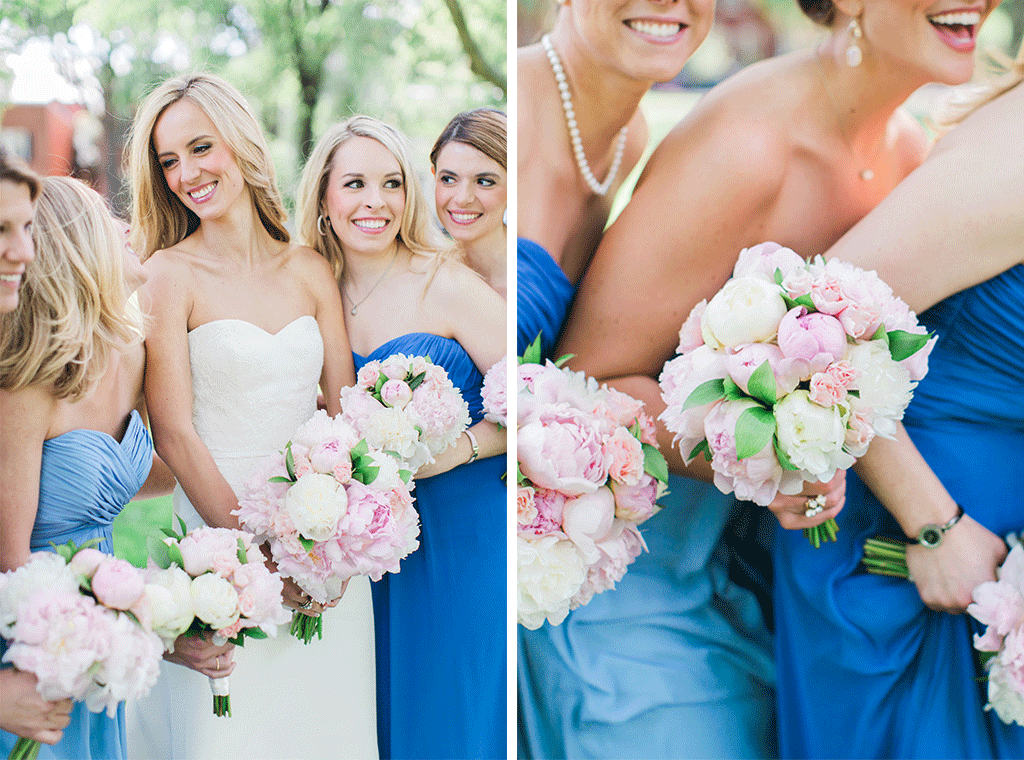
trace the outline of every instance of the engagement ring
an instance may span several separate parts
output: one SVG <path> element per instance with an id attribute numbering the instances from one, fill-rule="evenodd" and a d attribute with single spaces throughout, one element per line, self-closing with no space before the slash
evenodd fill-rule
<path id="1" fill-rule="evenodd" d="M 313 601 L 310 597 L 299 607 L 302 609 L 309 609 L 312 607 Z"/>
<path id="2" fill-rule="evenodd" d="M 826 499 L 825 495 L 819 495 L 812 498 L 807 499 L 806 503 L 805 516 L 809 518 L 813 517 L 824 511 Z"/>

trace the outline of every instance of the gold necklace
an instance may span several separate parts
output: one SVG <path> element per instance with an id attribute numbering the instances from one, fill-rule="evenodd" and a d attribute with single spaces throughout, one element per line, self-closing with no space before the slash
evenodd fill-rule
<path id="1" fill-rule="evenodd" d="M 828 85 L 822 48 L 819 47 L 815 52 L 818 73 L 824 90 L 832 109 L 838 125 L 841 136 L 848 151 L 856 164 L 857 156 L 853 148 L 852 142 L 846 133 L 845 124 L 831 90 Z M 858 170 L 858 175 L 862 181 L 871 181 L 875 175 L 871 166 L 875 166 L 887 139 L 884 134 L 879 144 L 874 156 L 867 164 Z"/>
<path id="2" fill-rule="evenodd" d="M 383 281 L 386 276 L 397 259 L 400 249 L 396 246 L 396 252 L 394 256 L 379 278 L 364 296 L 357 303 L 349 293 L 343 281 L 341 287 L 342 291 L 349 301 L 353 304 L 350 310 L 351 315 L 355 316 L 357 312 L 357 308 L 369 298 L 369 297 Z"/>

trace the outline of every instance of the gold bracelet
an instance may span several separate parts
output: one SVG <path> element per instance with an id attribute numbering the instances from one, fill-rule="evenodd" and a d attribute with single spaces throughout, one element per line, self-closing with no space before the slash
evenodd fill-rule
<path id="1" fill-rule="evenodd" d="M 479 450 L 478 444 L 474 434 L 467 428 L 464 432 L 469 440 L 472 448 L 472 452 L 471 456 L 466 464 L 474 462 L 478 458 Z"/>

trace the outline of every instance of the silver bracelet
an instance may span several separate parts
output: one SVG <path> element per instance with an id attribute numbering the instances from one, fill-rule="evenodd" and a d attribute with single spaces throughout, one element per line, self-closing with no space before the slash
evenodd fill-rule
<path id="1" fill-rule="evenodd" d="M 479 450 L 478 443 L 473 433 L 467 428 L 464 432 L 467 436 L 470 442 L 472 448 L 472 452 L 471 456 L 466 464 L 474 462 L 478 458 Z"/>

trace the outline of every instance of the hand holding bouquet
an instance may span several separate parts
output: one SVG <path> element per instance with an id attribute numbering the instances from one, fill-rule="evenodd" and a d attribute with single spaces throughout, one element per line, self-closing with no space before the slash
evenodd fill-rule
<path id="1" fill-rule="evenodd" d="M 381 361 L 370 361 L 358 371 L 356 385 L 341 389 L 341 419 L 351 425 L 366 442 L 368 447 L 394 453 L 403 463 L 403 468 L 414 473 L 455 442 L 470 423 L 468 405 L 450 380 L 444 368 L 434 364 L 426 357 L 395 354 Z"/>
<path id="2" fill-rule="evenodd" d="M 828 481 L 863 455 L 875 435 L 892 438 L 917 383 L 927 371 L 927 358 L 933 342 L 907 306 L 875 274 L 838 260 L 805 262 L 796 252 L 773 243 L 764 243 L 741 252 L 732 277 L 712 299 L 696 304 L 680 331 L 679 356 L 666 363 L 659 382 L 667 407 L 661 416 L 687 462 L 702 454 L 710 461 L 719 490 L 766 507 L 779 494 L 799 494 L 805 482 Z M 837 528 L 833 520 L 805 532 L 816 547 L 823 540 L 834 540 Z"/>
<path id="3" fill-rule="evenodd" d="M 665 492 L 668 474 L 667 465 L 656 446 L 653 420 L 642 411 L 643 403 L 598 383 L 581 372 L 572 372 L 553 363 L 539 364 L 539 342 L 532 344 L 518 366 L 517 614 L 519 623 L 532 630 L 547 622 L 558 626 L 571 610 L 587 603 L 597 593 L 613 588 L 630 564 L 646 547 L 637 526 L 657 511 L 656 499 Z"/>
<path id="4" fill-rule="evenodd" d="M 245 637 L 262 639 L 276 634 L 278 625 L 288 621 L 289 614 L 282 604 L 283 583 L 279 574 L 269 571 L 252 535 L 243 531 L 220 528 L 200 527 L 183 536 L 167 529 L 163 538 L 150 537 L 147 542 L 150 565 L 146 572 L 146 590 L 152 601 L 153 629 L 163 641 L 166 651 L 173 652 L 175 640 L 182 634 L 211 632 L 215 643 L 222 644 L 228 641 L 241 646 Z M 209 679 L 214 698 L 214 714 L 220 716 L 231 715 L 229 679 L 225 677 Z"/>
<path id="5" fill-rule="evenodd" d="M 378 581 L 385 572 L 399 572 L 399 561 L 418 547 L 419 522 L 411 492 L 411 474 L 393 454 L 371 446 L 342 415 L 332 418 L 322 409 L 297 430 L 281 454 L 270 457 L 245 485 L 235 514 L 246 529 L 269 541 L 272 558 L 283 576 L 292 578 L 315 602 L 328 603 L 341 595 L 344 582 L 358 574 Z M 295 612 L 291 633 L 308 644 L 314 635 L 322 636 L 322 619 Z"/>
<path id="6" fill-rule="evenodd" d="M 52 552 L 35 552 L 24 565 L 0 576 L 0 633 L 10 644 L 2 660 L 36 676 L 39 695 L 48 701 L 67 698 L 84 702 L 91 712 L 106 711 L 112 718 L 120 702 L 145 696 L 157 680 L 162 650 L 160 639 L 150 630 L 150 602 L 145 592 L 142 572 L 124 561 L 85 545 L 79 548 L 70 542 Z M 36 741 L 19 738 L 8 760 L 36 757 L 41 745 Z"/>

